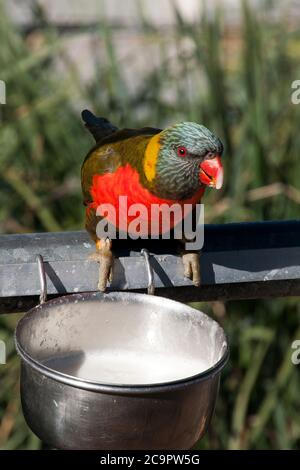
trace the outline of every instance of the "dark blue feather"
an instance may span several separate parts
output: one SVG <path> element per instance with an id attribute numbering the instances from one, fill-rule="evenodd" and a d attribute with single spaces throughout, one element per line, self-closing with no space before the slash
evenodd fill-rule
<path id="1" fill-rule="evenodd" d="M 119 129 L 111 123 L 104 117 L 96 117 L 91 111 L 87 110 L 83 110 L 81 115 L 86 127 L 91 133 L 97 142 L 101 141 L 105 137 L 109 136 Z"/>

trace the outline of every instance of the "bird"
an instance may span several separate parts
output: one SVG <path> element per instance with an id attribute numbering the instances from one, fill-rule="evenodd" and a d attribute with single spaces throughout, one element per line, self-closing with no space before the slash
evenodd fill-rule
<path id="1" fill-rule="evenodd" d="M 164 129 L 152 127 L 144 127 L 139 129 L 127 128 L 119 129 L 104 117 L 97 117 L 90 111 L 85 109 L 81 115 L 85 126 L 97 142 L 84 158 L 81 170 L 81 184 L 84 204 L 86 208 L 85 227 L 96 245 L 96 251 L 91 257 L 100 263 L 98 289 L 103 292 L 107 289 L 108 282 L 112 282 L 114 261 L 113 246 L 119 242 L 97 231 L 98 221 L 105 221 L 116 229 L 116 234 L 129 232 L 129 226 L 133 219 L 128 212 L 120 212 L 120 196 L 126 197 L 127 204 L 141 204 L 149 211 L 153 206 L 166 204 L 166 208 L 178 203 L 180 207 L 187 205 L 193 208 L 200 203 L 206 187 L 221 189 L 223 182 L 223 168 L 221 160 L 223 152 L 223 145 L 219 137 L 203 125 L 186 121 L 174 124 Z M 184 235 L 180 241 L 183 266 L 183 276 L 191 279 L 195 286 L 199 286 L 201 282 L 199 250 L 185 250 Z M 107 204 L 115 208 L 118 215 L 114 218 L 96 209 Z M 161 217 L 155 227 L 160 237 L 163 233 Z M 143 225 L 143 235 L 147 236 L 152 222 L 148 220 L 148 225 Z M 178 222 L 175 216 L 170 218 L 170 232 Z"/>

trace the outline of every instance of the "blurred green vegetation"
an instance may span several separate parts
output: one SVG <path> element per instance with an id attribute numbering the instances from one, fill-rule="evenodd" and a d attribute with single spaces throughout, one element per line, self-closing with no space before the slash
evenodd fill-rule
<path id="1" fill-rule="evenodd" d="M 131 66 L 130 60 L 120 61 L 114 43 L 114 31 L 103 17 L 97 31 L 97 47 L 106 49 L 106 64 L 101 63 L 95 49 L 95 77 L 89 84 L 83 86 L 76 66 L 65 53 L 61 38 L 40 9 L 34 9 L 37 19 L 43 27 L 24 37 L 7 18 L 0 0 L 0 78 L 6 82 L 8 95 L 7 104 L 1 107 L 0 142 L 0 228 L 2 233 L 80 229 L 84 225 L 79 179 L 81 162 L 92 143 L 81 122 L 78 104 L 92 108 L 97 114 L 109 117 L 118 126 L 161 126 L 181 120 L 197 121 L 216 131 L 225 143 L 226 151 L 224 159 L 226 172 L 225 188 L 220 192 L 211 191 L 206 198 L 206 222 L 222 222 L 295 218 L 299 216 L 300 192 L 299 188 L 300 174 L 300 107 L 291 104 L 291 81 L 300 78 L 300 31 L 291 25 L 284 16 L 271 18 L 271 2 L 261 2 L 267 6 L 254 11 L 243 1 L 240 27 L 230 29 L 220 9 L 212 16 L 205 15 L 191 25 L 183 19 L 174 4 L 176 23 L 169 35 L 154 28 L 140 7 L 140 28 L 148 43 L 158 45 L 159 63 L 133 91 L 126 82 L 124 70 Z M 210 431 L 199 444 L 199 448 L 274 448 L 288 449 L 300 447 L 300 370 L 291 363 L 291 344 L 294 338 L 300 338 L 300 314 L 299 299 L 273 299 L 268 300 L 202 303 L 196 305 L 213 315 L 224 327 L 229 336 L 232 351 L 230 362 L 223 375 L 219 401 Z M 42 445 L 28 429 L 21 414 L 18 390 L 19 364 L 13 344 L 13 332 L 18 315 L 0 316 L 0 338 L 7 342 L 8 363 L 0 368 L 0 449 L 37 449 Z M 57 58 L 64 64 L 65 74 L 57 73 Z M 169 54 L 171 44 L 176 54 Z"/>

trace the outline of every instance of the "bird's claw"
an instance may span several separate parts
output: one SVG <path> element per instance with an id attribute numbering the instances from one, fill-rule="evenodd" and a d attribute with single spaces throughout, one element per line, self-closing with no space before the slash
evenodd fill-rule
<path id="1" fill-rule="evenodd" d="M 107 286 L 108 282 L 112 283 L 113 275 L 113 256 L 111 250 L 111 240 L 107 239 L 105 240 L 99 240 L 96 245 L 97 247 L 97 251 L 89 256 L 90 259 L 99 263 L 99 269 L 98 290 L 105 293 Z"/>
<path id="2" fill-rule="evenodd" d="M 182 258 L 184 269 L 184 276 L 187 278 L 192 280 L 194 285 L 196 286 L 200 286 L 201 282 L 200 269 L 200 260 L 199 253 L 195 252 L 190 252 L 182 254 Z"/>
<path id="3" fill-rule="evenodd" d="M 113 272 L 112 267 L 111 265 L 108 269 L 108 273 L 107 275 L 105 269 L 101 269 L 101 261 L 100 263 L 99 272 L 98 289 L 101 292 L 105 292 L 107 287 L 108 282 L 111 283 L 113 278 Z"/>

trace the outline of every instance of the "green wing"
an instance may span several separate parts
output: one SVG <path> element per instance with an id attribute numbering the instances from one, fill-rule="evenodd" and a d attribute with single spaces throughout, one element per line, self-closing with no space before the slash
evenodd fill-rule
<path id="1" fill-rule="evenodd" d="M 113 173 L 119 167 L 128 163 L 134 167 L 139 172 L 143 172 L 142 162 L 146 146 L 153 135 L 161 132 L 161 129 L 147 127 L 139 129 L 123 129 L 115 132 L 104 138 L 93 147 L 86 157 L 81 168 L 81 179 L 82 191 L 85 205 L 91 202 L 90 191 L 93 176 L 96 174 L 102 175 L 108 172 Z"/>

